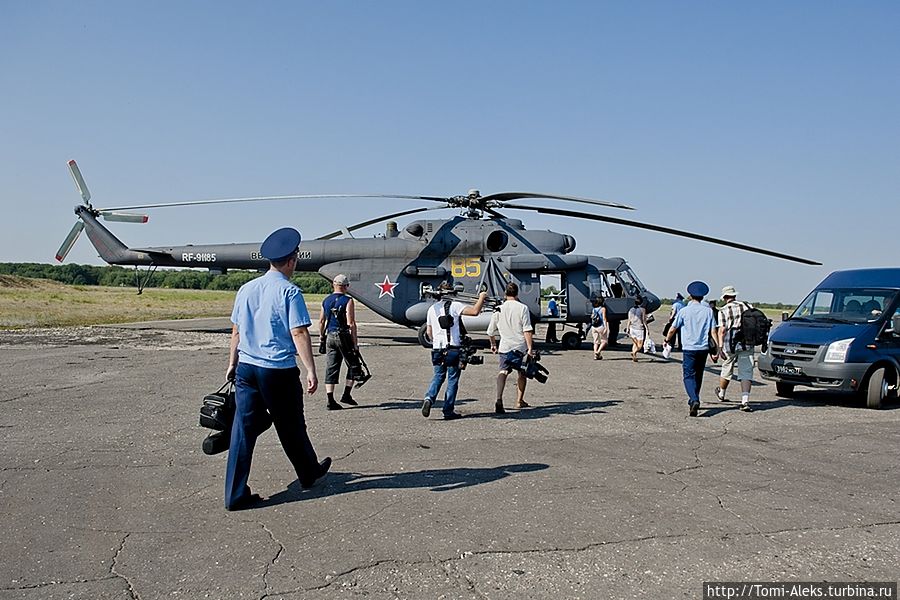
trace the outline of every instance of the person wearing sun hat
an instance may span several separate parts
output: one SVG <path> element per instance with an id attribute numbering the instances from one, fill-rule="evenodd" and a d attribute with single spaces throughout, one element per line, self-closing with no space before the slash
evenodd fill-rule
<path id="1" fill-rule="evenodd" d="M 701 302 L 709 292 L 709 286 L 701 281 L 693 281 L 687 287 L 687 292 L 690 299 L 687 305 L 678 312 L 666 336 L 665 342 L 668 348 L 677 331 L 681 331 L 683 380 L 685 389 L 688 396 L 689 416 L 696 417 L 700 406 L 700 391 L 706 361 L 709 355 L 709 338 L 715 327 L 712 309 Z"/>
<path id="2" fill-rule="evenodd" d="M 721 297 L 724 304 L 718 311 L 718 331 L 719 353 L 723 360 L 718 386 L 715 391 L 718 399 L 723 402 L 727 402 L 726 395 L 726 390 L 732 378 L 736 374 L 741 386 L 741 401 L 740 410 L 747 412 L 752 412 L 749 401 L 752 384 L 754 347 L 745 347 L 742 341 L 734 337 L 736 332 L 740 331 L 742 314 L 749 308 L 746 303 L 737 301 L 738 292 L 733 286 L 729 285 L 722 288 Z"/>
<path id="3" fill-rule="evenodd" d="M 303 392 L 297 360 L 298 355 L 306 370 L 306 392 L 313 395 L 318 385 L 309 331 L 311 322 L 301 290 L 290 281 L 296 266 L 301 236 L 297 230 L 287 227 L 273 232 L 261 245 L 259 253 L 269 261 L 270 268 L 265 274 L 243 285 L 237 292 L 231 317 L 233 323 L 226 379 L 235 382 L 235 415 L 231 433 L 225 480 L 225 506 L 227 510 L 245 509 L 262 499 L 251 492 L 248 483 L 253 452 L 266 411 L 270 415 L 285 453 L 291 462 L 302 487 L 309 488 L 329 470 L 331 458 L 319 462 L 307 433 L 303 410 Z"/>

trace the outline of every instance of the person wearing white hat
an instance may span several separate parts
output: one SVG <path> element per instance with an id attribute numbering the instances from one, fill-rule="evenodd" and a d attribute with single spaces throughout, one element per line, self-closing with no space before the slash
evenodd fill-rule
<path id="1" fill-rule="evenodd" d="M 737 301 L 738 293 L 734 287 L 729 285 L 722 288 L 721 297 L 724 304 L 718 311 L 718 336 L 719 354 L 723 359 L 718 386 L 715 391 L 718 399 L 723 402 L 727 402 L 726 391 L 731 380 L 735 375 L 740 382 L 741 388 L 741 401 L 740 410 L 747 412 L 752 412 L 749 400 L 752 385 L 754 346 L 746 348 L 741 340 L 734 336 L 740 330 L 742 314 L 750 307 L 746 303 Z"/>

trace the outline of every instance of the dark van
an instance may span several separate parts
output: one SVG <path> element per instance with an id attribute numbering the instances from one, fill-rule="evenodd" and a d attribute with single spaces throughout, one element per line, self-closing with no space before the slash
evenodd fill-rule
<path id="1" fill-rule="evenodd" d="M 758 356 L 758 367 L 763 379 L 775 380 L 777 393 L 789 397 L 797 385 L 848 392 L 865 391 L 869 408 L 880 408 L 886 398 L 897 395 L 898 374 L 900 370 L 900 267 L 838 271 L 832 273 L 815 288 L 789 317 L 772 330 L 767 351 Z"/>

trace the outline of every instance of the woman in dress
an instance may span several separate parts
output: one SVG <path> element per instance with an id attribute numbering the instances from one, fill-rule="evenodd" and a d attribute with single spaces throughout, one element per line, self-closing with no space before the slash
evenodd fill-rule
<path id="1" fill-rule="evenodd" d="M 647 332 L 647 315 L 646 311 L 641 305 L 644 300 L 640 297 L 635 297 L 634 306 L 628 311 L 628 331 L 633 345 L 631 353 L 633 363 L 637 361 L 637 354 L 643 347 Z"/>

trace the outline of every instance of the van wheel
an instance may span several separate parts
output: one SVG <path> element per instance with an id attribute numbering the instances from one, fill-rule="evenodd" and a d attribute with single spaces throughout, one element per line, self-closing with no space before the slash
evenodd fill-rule
<path id="1" fill-rule="evenodd" d="M 562 336 L 561 341 L 562 347 L 567 350 L 574 350 L 580 348 L 582 340 L 578 333 L 574 332 L 567 332 Z"/>
<path id="2" fill-rule="evenodd" d="M 419 327 L 417 334 L 418 340 L 421 345 L 426 348 L 432 348 L 432 342 L 431 338 L 427 335 L 427 324 L 424 324 Z"/>
<path id="3" fill-rule="evenodd" d="M 776 395 L 783 397 L 793 397 L 795 385 L 793 384 L 779 381 L 775 383 L 776 387 Z"/>
<path id="4" fill-rule="evenodd" d="M 873 409 L 880 409 L 882 406 L 882 401 L 888 396 L 890 385 L 886 375 L 886 369 L 882 367 L 875 370 L 872 374 L 869 380 L 867 390 L 867 407 Z"/>

